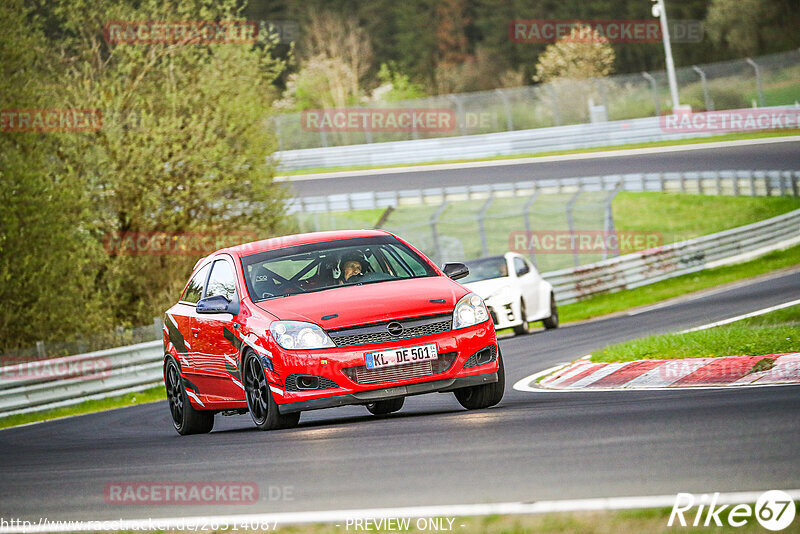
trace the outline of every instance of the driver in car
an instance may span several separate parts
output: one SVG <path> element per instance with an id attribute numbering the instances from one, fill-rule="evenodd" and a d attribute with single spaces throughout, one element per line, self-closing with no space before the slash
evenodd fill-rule
<path id="1" fill-rule="evenodd" d="M 339 279 L 339 284 L 351 283 L 356 282 L 358 277 L 362 274 L 364 269 L 363 260 L 356 256 L 346 256 L 342 259 L 341 270 L 341 275 Z"/>

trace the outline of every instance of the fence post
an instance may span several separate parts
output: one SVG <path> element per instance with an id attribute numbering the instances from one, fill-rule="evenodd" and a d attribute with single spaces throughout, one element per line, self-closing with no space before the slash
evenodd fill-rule
<path id="1" fill-rule="evenodd" d="M 616 231 L 613 218 L 612 203 L 614 199 L 622 188 L 622 181 L 620 180 L 617 184 L 612 192 L 608 196 L 605 201 L 604 234 L 605 238 L 604 243 L 609 243 L 609 237 L 613 234 L 615 238 L 614 242 L 618 245 L 612 251 L 616 257 L 620 254 L 618 237 Z M 608 259 L 608 249 L 606 245 L 604 248 L 603 259 Z"/>
<path id="2" fill-rule="evenodd" d="M 750 183 L 750 189 L 751 195 L 749 195 L 753 197 L 757 196 L 756 190 L 755 179 L 755 175 L 753 171 L 751 170 L 752 171 L 748 171 L 749 175 Z"/>
<path id="3" fill-rule="evenodd" d="M 430 218 L 429 222 L 431 229 L 434 251 L 436 255 L 437 264 L 442 261 L 442 256 L 437 227 L 438 220 L 443 213 L 449 203 L 445 200 Z"/>
<path id="4" fill-rule="evenodd" d="M 798 179 L 800 176 L 800 172 L 795 171 L 792 176 L 792 188 L 794 196 L 796 197 L 800 196 L 800 191 L 798 185 Z"/>
<path id="5" fill-rule="evenodd" d="M 510 103 L 507 96 L 503 90 L 498 88 L 494 91 L 499 94 L 504 106 L 507 121 L 507 131 L 513 131 L 514 129 L 513 121 Z"/>
<path id="6" fill-rule="evenodd" d="M 705 73 L 697 66 L 693 64 L 692 68 L 700 77 L 704 95 L 704 102 L 706 111 L 714 111 L 714 106 L 713 102 L 710 97 L 709 90 Z"/>
<path id="7" fill-rule="evenodd" d="M 641 73 L 643 77 L 650 82 L 653 98 L 655 110 L 655 116 L 661 116 L 660 104 L 658 96 L 658 91 L 656 81 L 654 77 L 650 74 L 645 71 Z"/>
<path id="8" fill-rule="evenodd" d="M 163 329 L 162 324 L 161 318 L 157 317 L 153 317 L 153 325 L 155 337 L 156 340 L 161 339 L 163 338 L 162 329 Z"/>
<path id="9" fill-rule="evenodd" d="M 489 255 L 488 248 L 488 242 L 485 229 L 484 219 L 489 208 L 494 199 L 491 191 L 489 197 L 481 208 L 478 214 L 478 223 L 481 242 L 482 253 L 482 257 L 485 257 Z"/>
<path id="10" fill-rule="evenodd" d="M 756 80 L 757 90 L 759 101 L 759 106 L 764 108 L 765 104 L 760 68 L 757 63 L 750 58 L 745 58 L 745 60 L 749 65 L 753 67 L 755 74 Z"/>
<path id="11" fill-rule="evenodd" d="M 739 184 L 739 180 L 738 173 L 734 171 L 732 175 L 732 184 L 733 194 L 734 196 L 738 196 L 740 195 Z"/>
<path id="12" fill-rule="evenodd" d="M 36 344 L 36 348 L 37 356 L 41 358 L 47 357 L 46 356 L 45 343 L 42 341 L 37 341 Z"/>
<path id="13" fill-rule="evenodd" d="M 530 218 L 530 210 L 540 193 L 541 192 L 537 188 L 529 199 L 525 204 L 523 209 L 526 237 L 532 238 Z M 534 265 L 538 268 L 534 248 L 530 245 L 529 256 Z M 529 240 L 532 246 L 532 239 Z"/>
<path id="14" fill-rule="evenodd" d="M 578 198 L 582 190 L 579 188 L 568 202 L 565 209 L 569 230 L 573 256 L 573 262 L 575 267 L 580 266 L 580 261 L 578 252 L 576 248 L 575 235 L 573 212 L 574 205 Z"/>
<path id="15" fill-rule="evenodd" d="M 464 111 L 463 103 L 460 95 L 450 94 L 449 93 L 448 98 L 455 103 L 456 109 L 457 119 L 459 123 L 459 130 L 462 136 L 467 134 L 465 127 L 465 119 L 466 119 Z"/>
<path id="16" fill-rule="evenodd" d="M 553 114 L 554 118 L 555 126 L 561 126 L 561 119 L 557 94 L 554 87 L 552 82 L 547 84 L 547 89 L 550 94 L 552 102 L 553 108 Z"/>

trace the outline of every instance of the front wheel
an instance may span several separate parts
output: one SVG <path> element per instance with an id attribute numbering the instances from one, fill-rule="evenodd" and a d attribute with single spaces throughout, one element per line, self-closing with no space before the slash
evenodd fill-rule
<path id="1" fill-rule="evenodd" d="M 497 382 L 464 388 L 455 390 L 454 394 L 459 403 L 465 408 L 470 410 L 487 408 L 498 404 L 503 397 L 505 384 L 504 366 L 502 358 L 498 351 L 498 378 Z"/>
<path id="2" fill-rule="evenodd" d="M 256 426 L 261 430 L 269 430 L 294 427 L 299 422 L 300 412 L 288 414 L 280 414 L 273 398 L 261 363 L 251 349 L 245 355 L 245 362 L 243 372 L 245 392 L 249 411 Z"/>
<path id="3" fill-rule="evenodd" d="M 384 415 L 398 411 L 403 407 L 405 397 L 401 397 L 399 398 L 373 402 L 366 405 L 367 410 L 374 415 Z"/>
<path id="4" fill-rule="evenodd" d="M 546 329 L 556 329 L 559 325 L 559 319 L 558 312 L 554 296 L 551 293 L 550 306 L 550 310 L 551 316 L 543 320 L 543 324 Z"/>
<path id="5" fill-rule="evenodd" d="M 169 356 L 165 368 L 165 382 L 168 401 L 174 427 L 179 434 L 184 435 L 207 433 L 212 430 L 214 422 L 214 412 L 204 411 L 194 409 L 189 400 L 177 364 L 173 358 Z"/>

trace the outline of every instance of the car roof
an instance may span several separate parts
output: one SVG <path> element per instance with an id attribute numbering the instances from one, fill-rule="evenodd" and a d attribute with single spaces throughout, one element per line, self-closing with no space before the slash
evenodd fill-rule
<path id="1" fill-rule="evenodd" d="M 382 236 L 393 235 L 385 230 L 377 230 L 366 229 L 362 230 L 349 230 L 316 232 L 282 236 L 248 243 L 222 249 L 215 253 L 228 253 L 232 255 L 240 257 L 271 250 L 300 245 L 330 241 L 357 238 Z"/>

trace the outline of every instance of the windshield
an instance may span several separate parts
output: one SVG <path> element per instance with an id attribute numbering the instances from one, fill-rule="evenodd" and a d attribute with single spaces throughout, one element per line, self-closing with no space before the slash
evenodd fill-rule
<path id="1" fill-rule="evenodd" d="M 508 271 L 505 257 L 500 256 L 469 261 L 465 263 L 469 269 L 469 275 L 460 280 L 460 284 L 504 277 L 508 276 Z"/>
<path id="2" fill-rule="evenodd" d="M 348 285 L 355 285 L 429 276 L 436 276 L 436 272 L 423 258 L 392 236 L 341 240 L 285 248 L 242 257 L 242 263 L 248 289 L 254 301 L 258 301 L 304 293 L 333 289 Z"/>

